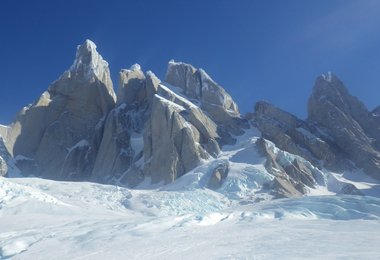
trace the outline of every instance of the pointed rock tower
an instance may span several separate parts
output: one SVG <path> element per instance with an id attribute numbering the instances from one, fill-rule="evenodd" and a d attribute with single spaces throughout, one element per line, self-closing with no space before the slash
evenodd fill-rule
<path id="1" fill-rule="evenodd" d="M 16 121 L 12 123 L 7 142 L 8 148 L 19 161 L 20 167 L 26 172 L 53 179 L 61 179 L 80 180 L 88 178 L 92 168 L 92 161 L 96 154 L 97 146 L 100 140 L 96 140 L 96 132 L 102 130 L 99 123 L 115 105 L 115 97 L 108 64 L 96 50 L 96 45 L 87 39 L 82 45 L 78 46 L 75 60 L 72 66 L 39 97 L 34 103 L 21 110 L 17 117 Z"/>
<path id="2" fill-rule="evenodd" d="M 323 127 L 328 130 L 328 135 L 332 137 L 338 146 L 357 166 L 361 168 L 368 174 L 380 180 L 380 121 L 376 115 L 376 110 L 372 113 L 368 111 L 365 105 L 355 97 L 351 95 L 340 80 L 332 73 L 328 73 L 317 78 L 313 91 L 308 103 L 308 121 Z"/>
<path id="3" fill-rule="evenodd" d="M 242 120 L 235 103 L 225 90 L 218 85 L 202 70 L 198 70 L 188 64 L 170 61 L 168 68 L 167 79 L 168 83 L 162 82 L 150 71 L 144 73 L 139 65 L 135 64 L 129 69 L 121 69 L 117 103 L 117 107 L 110 112 L 105 122 L 103 136 L 91 178 L 94 181 L 126 184 L 133 186 L 141 182 L 144 178 L 149 177 L 152 183 L 170 183 L 193 169 L 207 159 L 218 156 L 221 145 L 234 141 L 232 134 L 242 132 L 240 124 Z"/>

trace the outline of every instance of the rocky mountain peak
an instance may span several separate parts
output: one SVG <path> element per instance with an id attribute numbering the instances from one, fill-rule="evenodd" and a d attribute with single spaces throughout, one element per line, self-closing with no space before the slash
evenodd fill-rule
<path id="1" fill-rule="evenodd" d="M 374 119 L 374 117 L 360 100 L 350 94 L 342 82 L 335 76 L 331 74 L 329 77 L 321 76 L 317 78 L 313 91 L 308 103 L 308 121 L 316 124 L 329 130 L 329 134 L 336 143 L 337 147 L 349 155 L 349 158 L 368 173 L 375 177 L 379 178 L 380 174 L 380 154 L 377 150 L 380 146 L 379 142 L 380 138 L 379 130 L 380 128 L 380 122 Z"/>
<path id="2" fill-rule="evenodd" d="M 117 105 L 124 103 L 131 104 L 136 101 L 140 101 L 144 98 L 144 94 L 145 76 L 139 64 L 134 64 L 128 69 L 122 69 L 119 74 L 119 86 L 117 96 Z"/>
<path id="3" fill-rule="evenodd" d="M 85 80 L 94 80 L 94 77 L 102 81 L 105 79 L 107 73 L 109 73 L 108 64 L 97 51 L 97 46 L 92 41 L 87 39 L 82 45 L 78 45 L 77 48 L 76 57 L 73 64 L 70 68 L 69 72 L 74 75 L 78 77 L 84 77 Z"/>
<path id="4" fill-rule="evenodd" d="M 276 178 L 273 189 L 280 191 L 277 195 L 286 196 L 301 196 L 318 183 L 319 169 L 338 171 L 350 170 L 347 165 L 355 165 L 376 178 L 380 178 L 380 120 L 376 116 L 380 111 L 380 107 L 370 113 L 360 101 L 351 95 L 337 76 L 330 72 L 317 78 L 308 105 L 309 114 L 307 122 L 266 102 L 258 102 L 250 117 L 242 118 L 232 97 L 204 70 L 182 62 L 169 61 L 165 81 L 162 81 L 149 71 L 145 73 L 137 63 L 126 69 L 122 69 L 119 74 L 119 85 L 116 103 L 108 64 L 97 51 L 94 43 L 87 39 L 83 44 L 78 46 L 74 64 L 31 105 L 20 113 L 16 121 L 9 127 L 0 126 L 0 135 L 5 138 L 8 150 L 15 159 L 15 167 L 10 164 L 6 153 L 1 154 L 1 138 L 0 140 L 1 176 L 10 171 L 9 167 L 20 169 L 23 173 L 61 180 L 90 180 L 98 182 L 114 183 L 134 187 L 149 177 L 152 183 L 170 183 L 208 161 L 219 160 L 225 145 L 235 145 L 242 140 L 238 136 L 251 132 L 242 130 L 255 126 L 263 139 L 254 148 L 259 148 L 266 159 L 265 169 Z M 210 171 L 213 181 L 209 186 L 219 187 L 228 174 L 229 164 L 224 162 L 222 167 L 214 165 Z M 257 139 L 253 138 L 248 144 L 256 143 Z"/>
<path id="5" fill-rule="evenodd" d="M 329 82 L 333 82 L 334 81 L 339 80 L 333 72 L 329 71 L 325 74 L 321 74 L 320 77 L 322 77 L 325 81 Z"/>
<path id="6" fill-rule="evenodd" d="M 113 87 L 113 85 L 110 74 L 109 65 L 97 51 L 97 46 L 92 41 L 87 39 L 83 44 L 77 46 L 76 56 L 74 61 L 70 68 L 66 71 L 63 74 L 59 79 L 52 83 L 48 90 L 48 95 L 52 98 L 57 95 L 74 96 L 78 95 L 81 96 L 87 96 L 87 91 L 101 92 L 106 91 L 106 99 L 109 95 L 113 99 L 111 103 L 116 102 L 116 96 Z M 98 89 L 91 90 L 87 88 L 91 86 L 93 87 L 98 86 L 102 86 Z"/>
<path id="7" fill-rule="evenodd" d="M 351 95 L 348 90 L 344 85 L 342 81 L 336 76 L 330 72 L 326 75 L 322 75 L 317 78 L 315 84 L 313 88 L 312 94 L 309 99 L 308 106 L 308 115 L 310 120 L 320 122 L 324 121 L 319 110 L 328 108 L 331 110 L 338 109 L 338 111 L 343 113 L 349 115 L 359 122 L 364 120 L 368 120 L 368 111 L 364 104 L 355 97 Z"/>
<path id="8" fill-rule="evenodd" d="M 229 94 L 208 75 L 203 69 L 197 69 L 192 65 L 182 62 L 177 62 L 170 60 L 168 66 L 165 81 L 171 85 L 180 88 L 185 96 L 191 100 L 195 100 L 200 106 L 204 110 L 218 123 L 225 125 L 230 125 L 234 118 L 239 118 L 240 116 L 239 110 L 237 105 Z"/>
<path id="9" fill-rule="evenodd" d="M 165 81 L 174 86 L 181 88 L 186 96 L 193 99 L 199 99 L 201 96 L 201 84 L 199 75 L 196 68 L 189 64 L 181 62 L 177 62 L 173 60 L 169 60 L 168 66 L 166 74 Z"/>
<path id="10" fill-rule="evenodd" d="M 357 98 L 351 95 L 340 79 L 331 72 L 317 77 L 308 104 L 308 120 L 304 121 L 265 102 L 258 102 L 255 107 L 255 113 L 250 117 L 261 132 L 263 137 L 273 142 L 281 149 L 300 156 L 306 159 L 317 167 L 324 167 L 335 171 L 350 170 L 351 162 L 368 174 L 376 178 L 380 178 L 380 131 L 380 120 L 376 119 L 379 108 L 370 113 L 363 103 Z"/>
<path id="11" fill-rule="evenodd" d="M 115 105 L 115 97 L 108 64 L 96 50 L 96 45 L 88 39 L 83 44 L 78 46 L 74 63 L 59 79 L 52 83 L 44 93 L 30 106 L 22 111 L 6 132 L 7 136 L 6 144 L 14 157 L 21 156 L 28 159 L 28 164 L 23 164 L 20 169 L 25 172 L 56 179 L 78 179 L 85 178 L 91 170 L 95 148 L 99 142 L 97 138 L 96 128 L 101 120 L 105 118 L 109 112 Z"/>
<path id="12" fill-rule="evenodd" d="M 334 101 L 335 103 L 343 105 L 345 100 L 349 95 L 348 91 L 341 80 L 337 76 L 331 72 L 326 73 L 328 74 L 323 74 L 318 77 L 315 82 L 312 93 L 312 97 L 320 99 L 321 101 L 328 100 Z"/>
<path id="13" fill-rule="evenodd" d="M 379 106 L 375 108 L 372 112 L 373 115 L 378 117 L 379 115 L 380 117 L 380 106 Z"/>

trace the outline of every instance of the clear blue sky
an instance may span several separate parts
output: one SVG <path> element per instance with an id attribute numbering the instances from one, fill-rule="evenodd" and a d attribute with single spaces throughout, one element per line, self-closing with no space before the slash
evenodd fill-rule
<path id="1" fill-rule="evenodd" d="M 341 78 L 352 93 L 360 98 L 371 109 L 380 104 L 380 1 L 374 0 L 297 0 L 261 0 L 209 0 L 197 1 L 171 0 L 131 1 L 39 0 L 33 1 L 1 0 L 0 8 L 0 123 L 9 123 L 20 108 L 32 102 L 73 63 L 76 47 L 88 38 L 94 41 L 103 57 L 109 62 L 115 86 L 117 86 L 117 73 L 122 68 L 128 68 L 135 63 L 141 64 L 144 70 L 151 70 L 163 80 L 168 60 L 173 58 L 204 68 L 214 79 L 228 91 L 238 103 L 242 112 L 252 111 L 255 101 L 266 100 L 301 117 L 306 117 L 306 105 L 316 76 L 331 70 Z"/>

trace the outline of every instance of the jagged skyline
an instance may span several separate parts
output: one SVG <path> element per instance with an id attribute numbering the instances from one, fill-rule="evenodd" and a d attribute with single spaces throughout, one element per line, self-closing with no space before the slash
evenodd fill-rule
<path id="1" fill-rule="evenodd" d="M 187 3 L 182 1 L 169 1 L 161 4 L 154 1 L 124 2 L 115 2 L 105 5 L 100 2 L 47 2 L 19 4 L 10 1 L 2 3 L 0 20 L 4 27 L 4 40 L 0 44 L 0 54 L 3 59 L 0 64 L 1 79 L 0 123 L 8 124 L 22 107 L 32 102 L 70 65 L 75 54 L 72 47 L 82 43 L 87 38 L 91 38 L 110 65 L 112 78 L 116 91 L 118 83 L 117 73 L 123 68 L 128 68 L 135 63 L 139 63 L 144 71 L 151 70 L 160 78 L 164 78 L 167 62 L 171 59 L 187 62 L 204 69 L 233 96 L 243 113 L 252 111 L 256 101 L 265 100 L 302 118 L 306 116 L 305 107 L 316 77 L 322 73 L 332 71 L 341 78 L 351 93 L 363 100 L 370 110 L 378 105 L 380 78 L 378 74 L 380 58 L 376 51 L 380 40 L 376 33 L 380 25 L 377 15 L 380 4 L 376 1 L 320 1 L 316 2 L 290 1 L 284 3 L 280 1 L 267 3 L 251 1 L 241 1 L 237 4 L 228 1 Z"/>
<path id="2" fill-rule="evenodd" d="M 113 1 L 87 0 L 25 1 L 5 0 L 0 2 L 0 23 L 3 29 L 0 47 L 0 259 L 257 259 L 333 259 L 337 258 L 376 259 L 380 254 L 380 138 L 379 65 L 380 55 L 377 51 L 380 1 L 334 0 L 268 0 L 217 0 Z M 15 120 L 8 124 L 20 108 Z"/>

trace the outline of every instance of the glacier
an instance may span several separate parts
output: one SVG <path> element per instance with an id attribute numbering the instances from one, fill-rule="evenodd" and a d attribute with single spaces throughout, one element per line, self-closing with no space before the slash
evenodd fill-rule
<path id="1" fill-rule="evenodd" d="M 292 259 L 297 258 L 320 259 L 376 259 L 380 254 L 378 243 L 380 239 L 380 194 L 379 184 L 371 178 L 357 180 L 349 174 L 339 174 L 323 171 L 324 177 L 331 185 L 317 187 L 309 190 L 308 196 L 273 200 L 263 186 L 274 178 L 263 166 L 264 159 L 256 150 L 255 146 L 260 134 L 255 128 L 239 137 L 235 145 L 225 146 L 218 158 L 210 160 L 168 185 L 157 184 L 153 185 L 146 181 L 134 189 L 86 182 L 68 182 L 48 180 L 37 178 L 0 178 L 0 259 L 187 259 Z M 222 186 L 216 190 L 207 189 L 206 185 L 210 167 L 224 160 L 229 160 L 230 172 Z M 350 181 L 369 196 L 336 195 L 331 187 Z M 292 155 L 282 151 L 285 159 L 291 160 Z"/>
<path id="2" fill-rule="evenodd" d="M 242 115 L 232 97 L 202 69 L 183 62 L 169 61 L 164 82 L 136 64 L 119 72 L 119 90 L 115 93 L 108 64 L 97 51 L 94 43 L 87 39 L 78 49 L 73 65 L 32 104 L 22 109 L 10 126 L 0 126 L 0 259 L 279 259 L 378 259 L 380 255 L 380 143 L 378 109 L 370 111 L 355 97 L 350 95 L 342 82 L 332 72 L 318 77 L 308 103 L 308 118 L 303 120 L 267 102 L 257 102 L 253 112 Z"/>
<path id="3" fill-rule="evenodd" d="M 342 195 L 326 196 L 314 196 L 299 198 L 271 200 L 247 205 L 234 204 L 230 199 L 218 192 L 199 188 L 189 191 L 157 189 L 151 190 L 131 190 L 120 187 L 83 182 L 70 183 L 34 178 L 12 178 L 8 179 L 1 177 L 0 185 L 0 259 L 9 259 L 180 259 L 292 259 L 297 258 L 320 259 L 377 259 L 380 253 L 378 242 L 380 238 L 380 199 L 375 197 Z"/>

